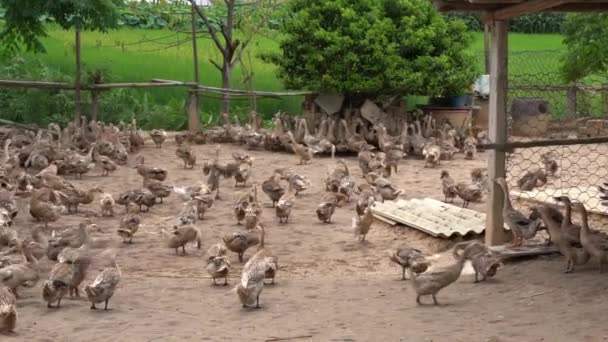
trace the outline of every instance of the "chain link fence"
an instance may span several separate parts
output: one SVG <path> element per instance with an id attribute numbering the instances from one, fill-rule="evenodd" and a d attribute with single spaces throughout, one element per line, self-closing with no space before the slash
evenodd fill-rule
<path id="1" fill-rule="evenodd" d="M 559 71 L 561 51 L 536 51 L 534 52 L 512 52 L 509 57 L 509 90 L 508 99 L 509 129 L 508 142 L 530 142 L 530 145 L 548 145 L 518 148 L 507 153 L 507 179 L 511 189 L 511 195 L 514 205 L 525 212 L 529 212 L 530 207 L 543 203 L 555 203 L 552 197 L 566 195 L 573 200 L 582 202 L 590 213 L 599 214 L 590 216 L 592 220 L 603 220 L 608 208 L 602 204 L 601 193 L 597 186 L 608 180 L 608 139 L 604 142 L 584 140 L 589 138 L 608 137 L 608 78 L 597 76 L 587 78 L 576 84 L 566 84 Z M 577 218 L 581 216 L 572 214 Z"/>

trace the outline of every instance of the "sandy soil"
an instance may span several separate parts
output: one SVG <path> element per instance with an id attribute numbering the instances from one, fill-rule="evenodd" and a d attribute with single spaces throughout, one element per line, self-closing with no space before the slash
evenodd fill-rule
<path id="1" fill-rule="evenodd" d="M 170 227 L 181 205 L 175 195 L 143 216 L 145 227 L 135 238 L 133 245 L 123 246 L 115 234 L 119 217 L 111 219 L 93 218 L 100 228 L 94 237 L 115 240 L 120 249 L 118 260 L 123 270 L 123 278 L 110 305 L 111 311 L 91 311 L 87 301 L 65 300 L 60 309 L 47 309 L 41 298 L 41 285 L 21 292 L 25 297 L 19 301 L 18 332 L 1 341 L 110 341 L 120 338 L 125 341 L 266 341 L 275 337 L 298 341 L 596 341 L 608 339 L 604 313 L 608 303 L 606 276 L 597 274 L 594 263 L 579 268 L 576 274 L 565 275 L 561 273 L 564 266 L 561 256 L 547 257 L 507 264 L 494 280 L 474 285 L 471 277 L 464 274 L 458 282 L 441 292 L 437 299 L 445 305 L 437 307 L 416 305 L 414 292 L 409 281 L 400 281 L 400 269 L 387 261 L 387 250 L 406 244 L 434 252 L 444 249 L 448 243 L 402 227 L 392 228 L 377 222 L 368 236 L 368 244 L 359 244 L 353 236 L 350 225 L 354 210 L 353 205 L 338 209 L 331 224 L 319 223 L 313 211 L 323 193 L 323 180 L 327 166 L 334 164 L 330 159 L 315 159 L 311 165 L 297 167 L 295 155 L 253 151 L 256 182 L 261 183 L 275 167 L 290 166 L 311 179 L 313 186 L 298 198 L 290 224 L 279 225 L 272 209 L 266 207 L 263 219 L 267 227 L 267 244 L 278 255 L 281 266 L 275 286 L 267 286 L 261 296 L 262 309 L 243 309 L 231 289 L 238 280 L 242 266 L 234 254 L 230 255 L 233 266 L 229 287 L 213 286 L 205 270 L 205 251 L 224 234 L 239 230 L 232 212 L 233 181 L 223 181 L 223 197 L 199 224 L 205 237 L 201 251 L 189 246 L 189 256 L 179 257 L 165 245 L 159 229 Z M 425 169 L 421 161 L 409 159 L 403 162 L 395 182 L 404 189 L 406 197 L 431 197 L 442 199 L 439 178 L 440 169 Z M 169 168 L 168 184 L 187 185 L 204 179 L 200 169 L 185 170 L 174 155 L 175 145 L 171 141 L 160 151 L 148 144 L 142 152 L 148 164 Z M 76 182 L 86 187 L 99 186 L 114 194 L 141 185 L 141 179 L 131 167 L 124 167 L 108 178 L 99 177 L 97 171 Z M 464 161 L 461 156 L 441 164 L 457 181 L 469 179 L 469 169 L 485 165 L 483 153 L 477 161 Z M 24 236 L 33 224 L 24 203 L 16 224 Z M 51 226 L 58 229 L 76 225 L 84 217 L 80 214 L 65 217 Z M 210 157 L 213 146 L 194 146 L 200 161 Z M 355 157 L 345 157 L 356 178 L 361 177 Z M 221 156 L 227 159 L 237 147 L 225 145 Z M 85 283 L 95 276 L 100 265 L 95 265 Z M 471 204 L 472 209 L 485 210 L 482 204 Z M 264 204 L 270 206 L 267 196 L 261 194 Z"/>

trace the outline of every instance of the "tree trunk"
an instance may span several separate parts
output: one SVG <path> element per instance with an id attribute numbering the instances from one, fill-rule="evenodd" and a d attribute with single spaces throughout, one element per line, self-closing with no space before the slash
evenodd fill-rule
<path id="1" fill-rule="evenodd" d="M 222 66 L 222 88 L 226 89 L 230 89 L 231 85 L 231 65 L 225 61 Z M 222 96 L 223 98 L 222 113 L 228 113 L 229 115 L 230 105 L 230 94 L 224 92 Z"/>
<path id="2" fill-rule="evenodd" d="M 91 120 L 93 121 L 97 121 L 98 112 L 98 108 L 99 92 L 93 90 L 92 92 L 91 90 L 91 107 L 90 111 L 91 115 Z"/>

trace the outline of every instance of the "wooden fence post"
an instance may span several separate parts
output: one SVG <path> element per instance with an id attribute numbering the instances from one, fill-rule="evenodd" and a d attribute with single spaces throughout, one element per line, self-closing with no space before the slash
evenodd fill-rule
<path id="1" fill-rule="evenodd" d="M 95 90 L 91 90 L 91 106 L 90 110 L 91 120 L 93 121 L 97 121 L 98 111 L 98 106 L 99 92 Z"/>
<path id="2" fill-rule="evenodd" d="M 577 114 L 577 88 L 576 84 L 572 84 L 568 90 L 567 91 L 567 100 L 568 112 L 568 116 L 572 118 L 575 118 Z"/>
<path id="3" fill-rule="evenodd" d="M 507 115 L 506 108 L 507 104 L 508 78 L 508 21 L 493 21 L 490 60 L 490 85 L 489 108 L 489 138 L 492 143 L 503 144 L 507 142 Z M 506 155 L 504 151 L 496 149 L 489 151 L 488 172 L 491 183 L 487 204 L 488 204 L 485 237 L 486 245 L 497 245 L 505 242 L 504 224 L 502 212 L 503 202 L 503 193 L 497 184 L 492 181 L 498 177 L 505 177 Z"/>

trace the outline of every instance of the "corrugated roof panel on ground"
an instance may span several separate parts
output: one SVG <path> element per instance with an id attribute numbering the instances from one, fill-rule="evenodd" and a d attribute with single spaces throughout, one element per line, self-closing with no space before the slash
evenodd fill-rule
<path id="1" fill-rule="evenodd" d="M 485 214 L 472 210 L 445 203 L 429 198 L 420 199 L 402 200 L 394 202 L 375 203 L 376 205 L 372 210 L 375 216 L 379 216 L 405 225 L 422 231 L 436 237 L 438 236 L 448 238 L 455 234 L 462 236 L 466 235 L 470 233 L 481 234 L 485 229 Z"/>

